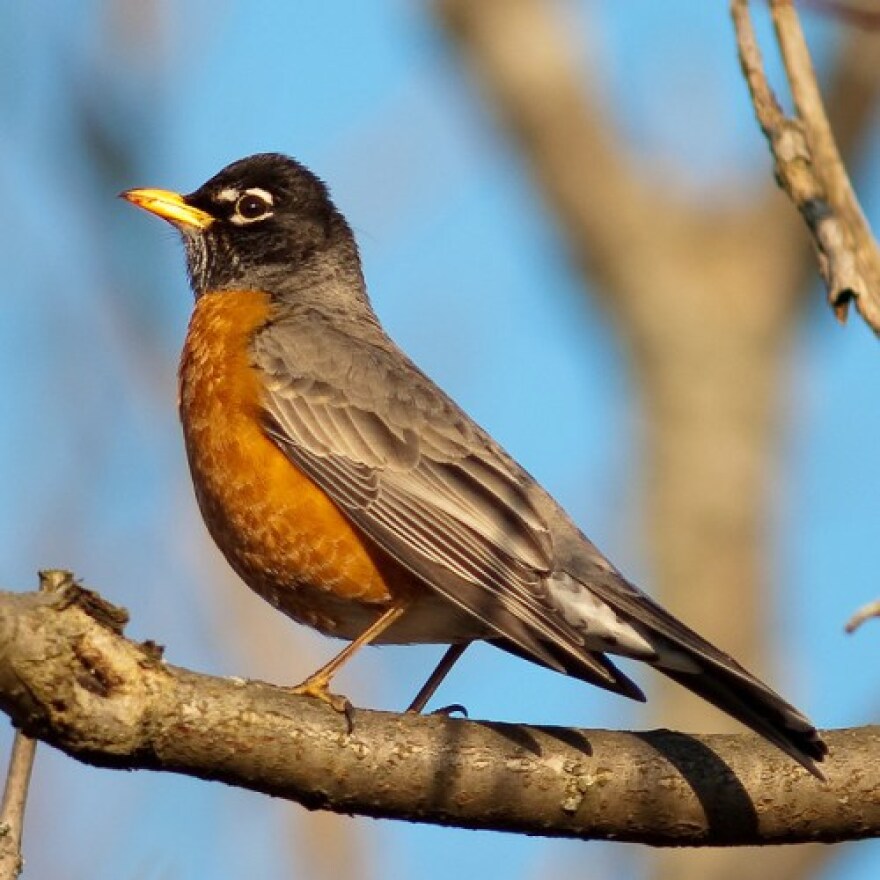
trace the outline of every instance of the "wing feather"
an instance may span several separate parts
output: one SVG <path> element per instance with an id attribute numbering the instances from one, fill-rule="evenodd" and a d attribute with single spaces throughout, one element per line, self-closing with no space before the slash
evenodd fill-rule
<path id="1" fill-rule="evenodd" d="M 558 669 L 561 661 L 539 643 L 565 644 L 573 657 L 583 657 L 583 637 L 555 611 L 544 582 L 553 567 L 553 547 L 548 527 L 527 491 L 525 475 L 436 388 L 416 368 L 381 350 L 358 351 L 348 336 L 334 359 L 326 332 L 320 358 L 310 359 L 312 375 L 289 356 L 304 346 L 280 342 L 276 324 L 273 334 L 256 337 L 254 359 L 267 375 L 264 419 L 267 431 L 286 455 L 323 487 L 357 525 L 434 589 L 480 618 L 500 633 L 546 664 Z"/>
<path id="2" fill-rule="evenodd" d="M 690 630 L 620 576 L 582 535 L 573 544 L 570 531 L 555 520 L 558 551 L 542 511 L 551 511 L 528 476 L 387 340 L 377 324 L 307 310 L 278 321 L 255 337 L 252 350 L 255 363 L 265 374 L 264 425 L 283 453 L 320 485 L 360 529 L 436 592 L 486 625 L 502 648 L 638 700 L 642 693 L 601 652 L 607 649 L 642 657 L 666 674 L 757 730 L 816 773 L 815 763 L 827 750 L 807 718 L 723 653 Z"/>

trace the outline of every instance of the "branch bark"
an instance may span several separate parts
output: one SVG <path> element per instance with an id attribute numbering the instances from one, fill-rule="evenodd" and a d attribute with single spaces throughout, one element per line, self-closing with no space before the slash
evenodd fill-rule
<path id="1" fill-rule="evenodd" d="M 0 813 L 0 880 L 14 880 L 20 875 L 23 864 L 21 849 L 25 808 L 36 748 L 36 741 L 18 731 L 14 739 Z"/>
<path id="2" fill-rule="evenodd" d="M 807 224 L 816 249 L 820 273 L 826 286 L 829 302 L 839 320 L 844 321 L 851 301 L 875 333 L 880 333 L 880 250 L 857 200 L 831 130 L 795 8 L 791 0 L 774 0 L 770 3 L 776 34 L 797 114 L 795 118 L 785 117 L 768 83 L 749 10 L 749 0 L 732 0 L 731 11 L 736 31 L 740 60 L 757 118 L 774 158 L 776 178 Z"/>
<path id="3" fill-rule="evenodd" d="M 856 839 L 880 835 L 880 727 L 828 732 L 832 755 L 824 785 L 752 734 L 694 737 L 666 731 L 634 733 L 537 727 L 357 710 L 353 733 L 347 734 L 345 720 L 323 705 L 263 683 L 208 677 L 166 664 L 154 643 L 137 644 L 121 635 L 125 613 L 73 583 L 63 593 L 0 593 L 0 705 L 22 729 L 82 761 L 110 768 L 172 771 L 294 800 L 308 808 L 440 824 L 555 836 L 632 841 L 657 845 L 735 845 Z"/>

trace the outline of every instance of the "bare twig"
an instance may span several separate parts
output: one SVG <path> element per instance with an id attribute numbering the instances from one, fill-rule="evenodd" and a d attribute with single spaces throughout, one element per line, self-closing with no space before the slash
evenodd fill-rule
<path id="1" fill-rule="evenodd" d="M 21 846 L 25 810 L 36 749 L 37 741 L 18 730 L 14 738 L 7 777 L 0 809 L 0 880 L 13 880 L 19 876 L 23 865 Z M 46 570 L 39 573 L 40 592 L 61 594 L 74 584 L 73 574 L 63 570 Z"/>
<path id="2" fill-rule="evenodd" d="M 854 839 L 880 835 L 880 761 L 880 727 L 824 733 L 832 751 L 823 785 L 753 734 L 692 736 L 664 731 L 632 733 L 541 727 L 357 711 L 352 733 L 337 713 L 320 703 L 264 684 L 212 678 L 165 664 L 153 644 L 136 644 L 121 636 L 122 613 L 95 594 L 72 585 L 62 593 L 0 594 L 0 705 L 22 728 L 81 760 L 105 767 L 172 771 L 220 781 L 296 801 L 311 808 L 448 825 L 590 839 L 628 840 L 659 845 L 729 845 Z"/>
<path id="3" fill-rule="evenodd" d="M 845 320 L 849 302 L 853 301 L 863 318 L 876 333 L 880 333 L 880 251 L 857 201 L 831 132 L 794 5 L 788 0 L 771 0 L 774 24 L 798 118 L 788 118 L 782 111 L 768 83 L 749 9 L 749 0 L 732 0 L 731 10 L 737 36 L 740 61 L 759 123 L 773 154 L 777 180 L 798 209 L 810 230 L 818 256 L 819 270 L 825 283 L 830 304 L 841 321 Z"/>
<path id="4" fill-rule="evenodd" d="M 18 731 L 15 735 L 3 797 L 0 807 L 0 880 L 15 880 L 20 874 L 23 863 L 21 847 L 25 808 L 36 747 L 36 740 Z"/>
<path id="5" fill-rule="evenodd" d="M 866 604 L 856 611 L 846 624 L 844 629 L 848 633 L 852 633 L 863 624 L 866 620 L 876 617 L 880 617 L 880 598 Z"/>

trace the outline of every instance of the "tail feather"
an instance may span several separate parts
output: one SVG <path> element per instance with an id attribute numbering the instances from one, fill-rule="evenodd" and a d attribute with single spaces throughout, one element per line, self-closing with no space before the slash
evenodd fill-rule
<path id="1" fill-rule="evenodd" d="M 817 766 L 829 751 L 817 730 L 807 717 L 726 654 L 700 636 L 615 572 L 597 574 L 594 569 L 588 588 L 616 611 L 638 627 L 657 652 L 656 660 L 650 662 L 661 672 L 743 723 L 775 745 L 820 779 L 824 778 Z M 664 664 L 664 654 L 672 661 Z"/>
<path id="2" fill-rule="evenodd" d="M 541 658 L 525 651 L 516 643 L 507 639 L 491 639 L 492 644 L 510 653 L 551 669 L 555 670 L 593 685 L 640 702 L 646 702 L 646 697 L 641 689 L 603 654 L 598 652 L 591 652 L 580 649 L 575 653 L 571 648 L 561 649 L 557 645 L 544 641 L 541 646 L 556 661 L 552 667 Z"/>
<path id="3" fill-rule="evenodd" d="M 718 659 L 691 653 L 699 668 L 694 672 L 656 666 L 662 673 L 738 720 L 775 745 L 819 779 L 825 778 L 816 765 L 827 755 L 828 749 L 814 725 L 798 710 L 767 686 L 749 674 L 730 658 L 730 665 Z M 675 645 L 679 651 L 682 645 Z"/>

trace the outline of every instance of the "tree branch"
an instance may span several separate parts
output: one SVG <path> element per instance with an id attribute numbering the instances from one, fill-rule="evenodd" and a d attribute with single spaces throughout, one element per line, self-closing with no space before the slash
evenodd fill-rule
<path id="1" fill-rule="evenodd" d="M 596 282 L 598 293 L 610 290 L 614 298 L 631 289 L 633 238 L 640 244 L 647 236 L 646 216 L 654 233 L 679 222 L 678 204 L 673 186 L 655 187 L 639 170 L 621 141 L 614 134 L 598 101 L 583 85 L 586 79 L 577 65 L 572 35 L 550 4 L 537 0 L 436 0 L 433 7 L 490 99 L 490 103 L 525 155 L 542 192 L 557 215 L 573 249 L 574 256 L 585 276 Z"/>
<path id="2" fill-rule="evenodd" d="M 824 786 L 753 734 L 692 737 L 666 731 L 635 733 L 579 730 L 356 711 L 353 734 L 347 734 L 345 720 L 325 706 L 262 683 L 213 678 L 166 664 L 154 643 L 136 644 L 122 636 L 125 613 L 72 583 L 62 593 L 0 593 L 0 705 L 21 728 L 83 761 L 110 768 L 172 771 L 287 798 L 310 808 L 463 827 L 496 829 L 543 835 L 633 841 L 658 845 L 729 845 L 854 839 L 880 835 L 880 727 L 835 731 L 826 735 L 832 751 Z"/>
<path id="3" fill-rule="evenodd" d="M 817 252 L 820 273 L 825 283 L 830 304 L 841 321 L 845 320 L 849 304 L 852 300 L 863 318 L 876 333 L 880 333 L 880 251 L 856 198 L 832 134 L 794 5 L 790 0 L 771 0 L 771 10 L 789 84 L 796 108 L 797 118 L 785 117 L 768 83 L 749 10 L 749 0 L 733 0 L 731 7 L 741 64 L 758 120 L 774 158 L 776 178 L 807 224 Z"/>
<path id="4" fill-rule="evenodd" d="M 15 735 L 3 797 L 0 807 L 0 880 L 14 880 L 19 876 L 23 864 L 21 848 L 25 808 L 36 748 L 36 741 L 18 731 Z"/>
<path id="5" fill-rule="evenodd" d="M 25 809 L 36 751 L 37 741 L 19 731 L 15 733 L 0 810 L 0 880 L 14 880 L 20 875 L 23 865 L 21 844 L 23 833 Z M 64 592 L 74 585 L 72 573 L 60 570 L 47 570 L 39 572 L 40 590 L 45 593 Z"/>
<path id="6" fill-rule="evenodd" d="M 880 617 L 880 599 L 876 599 L 866 604 L 857 610 L 845 624 L 845 632 L 851 634 L 870 618 Z"/>

